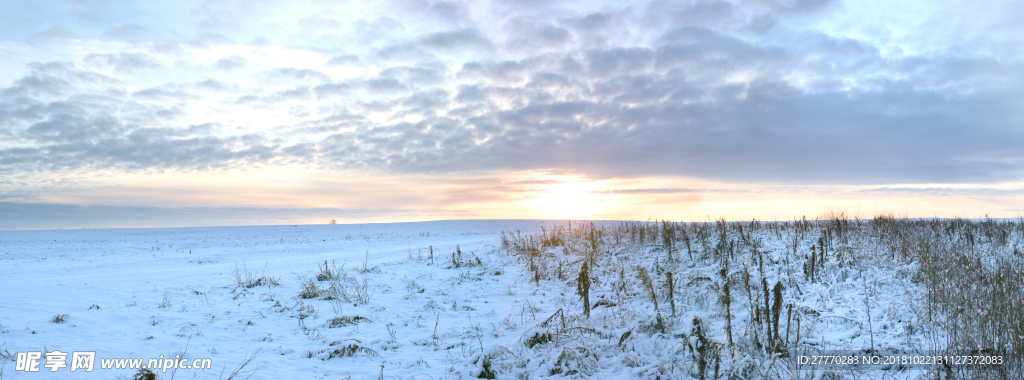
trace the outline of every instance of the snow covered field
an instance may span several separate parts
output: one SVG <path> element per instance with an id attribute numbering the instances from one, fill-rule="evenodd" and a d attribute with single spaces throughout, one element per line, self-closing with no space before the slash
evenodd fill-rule
<path id="1" fill-rule="evenodd" d="M 226 365 L 225 377 L 251 353 L 263 349 L 245 370 L 260 368 L 253 378 L 378 378 L 383 362 L 385 376 L 441 378 L 472 346 L 499 344 L 516 337 L 491 335 L 497 323 L 524 300 L 515 293 L 520 280 L 519 267 L 505 267 L 495 253 L 499 233 L 506 229 L 532 231 L 545 221 L 449 221 L 424 223 L 196 228 L 23 231 L 0 231 L 0 347 L 11 353 L 22 351 L 97 351 L 97 358 L 165 357 L 212 358 L 213 370 L 178 370 L 174 378 L 218 378 Z M 344 302 L 336 314 L 329 301 L 299 298 L 301 279 L 314 279 L 325 259 L 360 281 L 367 279 L 369 303 Z M 83 378 L 110 379 L 134 375 L 135 370 L 94 369 L 92 373 L 62 369 L 54 373 L 14 372 L 14 362 L 7 362 L 3 378 Z M 371 348 L 381 356 L 366 355 L 321 361 L 322 354 L 309 359 L 306 354 L 327 349 L 336 341 Z M 277 280 L 280 285 L 239 288 L 234 279 L 235 267 Z M 486 266 L 446 269 L 444 265 L 458 246 L 466 260 L 479 258 Z M 367 318 L 359 323 L 331 328 L 330 320 L 337 317 Z M 55 315 L 68 314 L 65 323 L 53 323 Z M 428 259 L 430 245 L 434 250 L 434 264 Z M 172 375 L 158 372 L 161 379 Z"/>
<path id="2" fill-rule="evenodd" d="M 389 224 L 25 231 L 0 231 L 0 366 L 3 379 L 132 379 L 138 369 L 101 369 L 103 358 L 210 358 L 212 369 L 155 369 L 157 378 L 274 378 L 318 379 L 587 378 L 901 378 L 936 377 L 935 372 L 896 367 L 882 371 L 865 368 L 800 370 L 786 364 L 794 352 L 813 353 L 828 350 L 922 353 L 951 349 L 998 347 L 1019 353 L 1024 339 L 1021 322 L 1021 224 L 1009 222 L 938 221 L 929 224 L 888 220 L 862 221 L 839 219 L 782 223 L 593 223 L 538 221 L 449 221 Z M 45 352 L 97 352 L 94 371 L 48 370 Z M 17 352 L 44 352 L 37 372 L 16 371 Z M 973 304 L 954 295 L 967 285 L 979 301 Z M 983 339 L 975 330 L 1006 329 Z M 937 296 L 942 286 L 950 287 L 944 299 Z M 950 333 L 949 326 L 961 326 L 958 336 Z M 943 258 L 940 266 L 925 257 Z"/>

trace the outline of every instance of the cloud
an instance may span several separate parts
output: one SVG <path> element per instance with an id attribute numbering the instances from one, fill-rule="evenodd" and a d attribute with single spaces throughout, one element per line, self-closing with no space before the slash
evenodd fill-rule
<path id="1" fill-rule="evenodd" d="M 280 208 L 250 207 L 167 207 L 100 205 L 82 205 L 53 203 L 0 202 L 0 229 L 48 229 L 71 228 L 136 227 L 142 226 L 156 227 L 205 226 L 307 223 L 311 220 L 320 220 L 322 224 L 333 218 L 341 221 L 385 217 L 406 217 L 410 216 L 439 219 L 472 216 L 469 212 L 457 210 L 405 209 Z"/>
<path id="2" fill-rule="evenodd" d="M 137 42 L 151 41 L 157 39 L 158 35 L 147 28 L 139 24 L 127 24 L 116 27 L 107 28 L 100 36 L 103 38 L 122 41 Z"/>
<path id="3" fill-rule="evenodd" d="M 378 94 L 385 93 L 390 94 L 404 91 L 408 88 L 403 83 L 396 79 L 392 78 L 372 78 L 362 82 L 363 87 L 367 89 L 369 92 Z"/>
<path id="4" fill-rule="evenodd" d="M 148 55 L 140 53 L 121 53 L 114 54 L 90 54 L 84 57 L 84 61 L 86 64 L 98 67 L 111 68 L 118 72 L 129 73 L 143 70 L 156 68 L 161 66 L 160 61 Z"/>
<path id="5" fill-rule="evenodd" d="M 332 18 L 312 16 L 299 20 L 299 24 L 305 27 L 312 29 L 330 29 L 328 30 L 338 29 L 342 24 L 337 20 Z"/>
<path id="6" fill-rule="evenodd" d="M 354 85 L 350 83 L 326 83 L 315 86 L 312 91 L 320 98 L 327 97 L 333 95 L 342 95 L 347 94 L 354 89 Z"/>
<path id="7" fill-rule="evenodd" d="M 616 189 L 600 191 L 594 191 L 594 193 L 607 194 L 636 195 L 645 195 L 652 194 L 656 195 L 667 194 L 707 193 L 748 193 L 752 190 L 744 189 L 727 189 L 705 188 L 638 188 L 636 189 Z"/>
<path id="8" fill-rule="evenodd" d="M 191 97 L 186 93 L 179 90 L 172 90 L 157 88 L 147 88 L 149 89 L 140 90 L 132 93 L 133 98 L 155 101 L 179 101 Z"/>
<path id="9" fill-rule="evenodd" d="M 447 78 L 447 69 L 444 65 L 430 64 L 421 64 L 417 66 L 393 66 L 381 71 L 378 77 L 395 79 L 405 84 L 413 86 L 425 86 L 442 84 Z"/>
<path id="10" fill-rule="evenodd" d="M 643 71 L 647 69 L 649 65 L 653 63 L 654 57 L 654 52 L 646 48 L 617 48 L 613 49 L 590 50 L 586 52 L 587 62 L 589 72 L 597 76 L 606 76 L 612 74 L 616 74 Z"/>
<path id="11" fill-rule="evenodd" d="M 194 84 L 195 87 L 211 91 L 218 91 L 227 90 L 228 86 L 223 82 L 211 79 L 206 79 L 208 80 L 201 81 Z"/>
<path id="12" fill-rule="evenodd" d="M 588 32 L 593 32 L 602 30 L 608 27 L 612 21 L 612 15 L 602 12 L 594 12 L 596 13 L 591 13 L 584 16 L 578 16 L 571 19 L 570 23 L 580 30 Z"/>
<path id="13" fill-rule="evenodd" d="M 464 3 L 458 2 L 439 1 L 430 5 L 428 9 L 429 14 L 436 19 L 442 20 L 451 24 L 458 24 L 466 22 L 469 18 L 468 11 Z"/>
<path id="14" fill-rule="evenodd" d="M 245 135 L 225 137 L 216 137 L 208 135 L 185 137 L 175 137 L 173 133 L 156 133 L 151 129 L 139 128 L 110 119 L 88 119 L 65 116 L 58 116 L 33 125 L 20 136 L 43 144 L 32 147 L 0 149 L 0 168 L 42 170 L 108 169 L 123 170 L 158 169 L 189 170 L 205 170 L 257 163 L 272 164 L 281 160 L 295 159 L 282 150 L 288 146 L 275 144 L 258 135 Z"/>
<path id="15" fill-rule="evenodd" d="M 536 19 L 519 17 L 521 18 L 514 18 L 507 23 L 504 28 L 508 36 L 508 44 L 510 48 L 517 49 L 534 49 L 557 48 L 565 46 L 572 39 L 572 35 L 568 30 L 550 23 L 540 22 Z"/>
<path id="16" fill-rule="evenodd" d="M 286 68 L 279 67 L 268 70 L 264 75 L 269 79 L 277 81 L 292 82 L 296 81 L 309 82 L 320 82 L 329 81 L 330 77 L 322 72 L 310 69 Z"/>
<path id="17" fill-rule="evenodd" d="M 361 59 L 358 55 L 350 54 L 345 54 L 333 57 L 327 61 L 326 66 L 334 66 L 355 65 L 361 63 Z"/>
<path id="18" fill-rule="evenodd" d="M 905 196 L 943 196 L 947 197 L 956 196 L 961 197 L 965 196 L 972 197 L 994 197 L 1017 196 L 1024 195 L 1024 189 L 1013 189 L 989 187 L 959 187 L 955 188 L 949 187 L 897 187 L 886 186 L 882 187 L 874 187 L 855 191 L 858 193 L 894 195 Z"/>
<path id="19" fill-rule="evenodd" d="M 108 118 L 102 118 L 90 120 L 80 116 L 65 114 L 57 114 L 43 121 L 32 124 L 22 133 L 22 137 L 41 142 L 50 142 L 63 143 L 87 141 L 97 137 L 110 136 L 124 131 L 125 127 L 116 121 Z"/>
<path id="20" fill-rule="evenodd" d="M 492 42 L 477 30 L 469 29 L 464 29 L 435 33 L 425 36 L 420 40 L 420 44 L 425 47 L 441 51 L 472 50 L 486 50 L 493 47 Z"/>
<path id="21" fill-rule="evenodd" d="M 229 2 L 207 4 L 216 12 L 196 37 L 141 46 L 126 42 L 110 43 L 69 62 L 34 63 L 0 90 L 0 139 L 16 142 L 0 147 L 0 170 L 7 172 L 54 171 L 87 168 L 194 170 L 301 163 L 327 169 L 346 168 L 381 173 L 436 173 L 535 170 L 574 172 L 592 177 L 681 176 L 739 182 L 868 184 L 1016 181 L 1024 172 L 1024 132 L 1015 127 L 1021 116 L 1022 54 L 1012 48 L 1013 34 L 993 30 L 993 40 L 1008 44 L 977 51 L 965 40 L 944 46 L 903 44 L 898 51 L 884 35 L 820 26 L 840 15 L 831 1 L 651 2 L 634 6 L 567 7 L 559 3 L 473 4 L 411 1 L 408 12 L 437 12 L 443 19 L 423 19 L 396 12 L 372 12 L 347 18 L 337 13 L 304 13 L 273 28 L 352 29 L 344 49 L 322 46 L 317 38 L 287 44 L 278 40 L 246 46 L 223 45 L 226 40 L 251 41 L 256 37 L 235 31 L 247 22 L 231 15 L 263 12 L 264 3 L 247 10 Z M 109 39 L 147 24 L 124 21 L 102 30 Z M 173 131 L 208 122 L 216 126 L 184 136 Z"/>
<path id="22" fill-rule="evenodd" d="M 619 189 L 603 191 L 599 191 L 596 193 L 619 194 L 668 194 L 691 193 L 702 192 L 707 191 L 702 189 L 667 188 L 654 188 L 650 189 Z"/>
<path id="23" fill-rule="evenodd" d="M 356 41 L 363 44 L 369 44 L 384 40 L 393 35 L 403 30 L 404 26 L 398 21 L 389 17 L 380 17 L 371 21 L 361 20 L 354 25 Z"/>
<path id="24" fill-rule="evenodd" d="M 61 95 L 71 87 L 71 83 L 65 79 L 56 76 L 48 75 L 33 75 L 20 78 L 14 81 L 14 86 L 9 87 L 4 90 L 5 95 L 23 95 L 36 97 Z"/>
<path id="25" fill-rule="evenodd" d="M 56 25 L 49 28 L 32 34 L 29 40 L 32 41 L 39 41 L 56 40 L 70 38 L 73 34 L 73 32 L 67 28 L 61 25 Z"/>
<path id="26" fill-rule="evenodd" d="M 759 0 L 755 2 L 766 5 L 773 10 L 788 13 L 800 13 L 816 11 L 837 3 L 837 1 L 831 0 Z"/>
<path id="27" fill-rule="evenodd" d="M 245 67 L 246 61 L 244 58 L 237 55 L 228 57 L 222 58 L 218 60 L 214 63 L 214 67 L 219 70 L 229 72 L 233 70 Z"/>

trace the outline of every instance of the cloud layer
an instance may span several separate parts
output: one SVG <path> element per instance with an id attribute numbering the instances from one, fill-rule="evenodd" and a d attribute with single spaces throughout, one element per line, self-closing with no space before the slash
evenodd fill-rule
<path id="1" fill-rule="evenodd" d="M 926 31 L 946 13 L 923 13 L 917 24 L 877 25 L 867 10 L 836 1 L 704 1 L 611 3 L 585 9 L 574 3 L 496 1 L 489 3 L 405 1 L 374 9 L 357 6 L 317 9 L 270 2 L 250 6 L 229 1 L 207 1 L 190 14 L 172 14 L 170 25 L 129 19 L 122 24 L 105 5 L 84 2 L 52 19 L 22 20 L 21 33 L 9 32 L 4 38 L 38 55 L 21 56 L 23 68 L 0 89 L 0 173 L 53 173 L 84 170 L 185 171 L 298 165 L 320 169 L 391 173 L 449 173 L 542 170 L 595 177 L 682 176 L 749 183 L 854 184 L 989 182 L 1019 180 L 1024 162 L 1021 92 L 1024 84 L 1020 34 L 1002 18 L 957 19 L 934 33 L 939 36 L 960 35 L 957 40 L 935 41 Z M 888 8 L 885 12 L 905 16 L 911 12 Z"/>
<path id="2" fill-rule="evenodd" d="M 336 217 L 339 223 L 349 223 L 353 220 L 364 221 L 384 218 L 391 221 L 417 219 L 443 219 L 464 217 L 470 214 L 464 212 L 444 210 L 374 209 L 302 208 L 228 207 L 195 207 L 173 208 L 142 206 L 80 205 L 53 203 L 34 203 L 0 202 L 0 230 L 7 229 L 136 227 L 164 227 L 280 224 L 324 224 Z"/>

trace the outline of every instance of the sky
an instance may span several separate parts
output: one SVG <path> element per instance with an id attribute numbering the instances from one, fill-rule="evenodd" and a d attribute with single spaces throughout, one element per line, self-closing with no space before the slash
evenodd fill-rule
<path id="1" fill-rule="evenodd" d="M 89 0 L 17 2 L 0 2 L 0 229 L 131 227 L 388 222 L 447 219 L 784 220 L 839 212 L 861 219 L 884 213 L 910 217 L 1020 217 L 1024 206 L 1024 50 L 1024 1 L 913 1 L 829 0 L 569 1 L 503 0 L 464 2 L 405 0 L 372 2 L 282 1 L 153 1 Z"/>

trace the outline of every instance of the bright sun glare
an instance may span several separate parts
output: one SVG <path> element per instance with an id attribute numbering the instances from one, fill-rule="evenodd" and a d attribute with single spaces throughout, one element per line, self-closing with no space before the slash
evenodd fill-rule
<path id="1" fill-rule="evenodd" d="M 601 209 L 600 205 L 601 197 L 599 186 L 597 183 L 577 177 L 552 177 L 553 183 L 540 185 L 535 189 L 537 206 L 544 210 L 545 218 L 554 219 L 587 219 L 600 213 Z"/>

